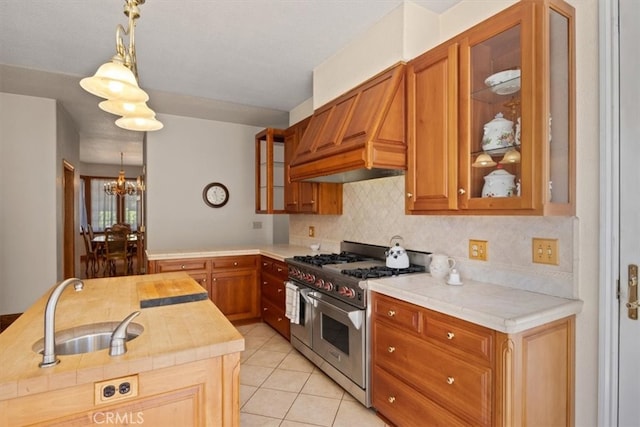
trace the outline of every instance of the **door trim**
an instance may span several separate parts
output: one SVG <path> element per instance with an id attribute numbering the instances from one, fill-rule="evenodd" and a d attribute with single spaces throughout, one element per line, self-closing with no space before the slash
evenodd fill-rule
<path id="1" fill-rule="evenodd" d="M 599 300 L 599 327 L 598 398 L 598 425 L 618 425 L 618 318 L 617 283 L 620 277 L 618 264 L 619 256 L 619 177 L 617 172 L 619 168 L 620 131 L 619 126 L 619 55 L 618 50 L 619 44 L 618 25 L 619 7 L 618 0 L 599 1 L 599 37 L 600 137 L 600 215 L 601 225 L 600 232 L 599 281 L 600 285 Z"/>

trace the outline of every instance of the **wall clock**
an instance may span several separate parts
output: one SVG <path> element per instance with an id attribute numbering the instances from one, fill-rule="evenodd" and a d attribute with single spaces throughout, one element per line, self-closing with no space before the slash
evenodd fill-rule
<path id="1" fill-rule="evenodd" d="M 229 198 L 229 191 L 225 185 L 217 182 L 213 182 L 205 186 L 203 192 L 203 198 L 205 203 L 209 206 L 215 208 L 219 208 L 224 206 L 228 202 Z"/>

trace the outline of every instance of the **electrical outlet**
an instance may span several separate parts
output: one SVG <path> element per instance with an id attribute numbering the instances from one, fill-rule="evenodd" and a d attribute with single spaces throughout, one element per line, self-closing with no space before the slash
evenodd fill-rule
<path id="1" fill-rule="evenodd" d="M 532 238 L 532 259 L 533 263 L 547 264 L 554 265 L 559 265 L 558 243 L 558 239 L 538 238 Z"/>
<path id="2" fill-rule="evenodd" d="M 313 226 L 309 226 L 308 231 L 308 236 L 311 237 L 315 237 L 315 227 Z"/>
<path id="3" fill-rule="evenodd" d="M 469 240 L 469 259 L 476 260 L 486 261 L 488 256 L 488 242 L 481 240 Z"/>
<path id="4" fill-rule="evenodd" d="M 135 397 L 138 395 L 138 374 L 124 377 L 112 379 L 94 383 L 94 403 L 98 405 Z"/>

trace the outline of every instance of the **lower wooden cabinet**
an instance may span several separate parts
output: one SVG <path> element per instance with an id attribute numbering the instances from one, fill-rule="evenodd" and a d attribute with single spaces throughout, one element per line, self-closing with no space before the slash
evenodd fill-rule
<path id="1" fill-rule="evenodd" d="M 207 290 L 209 297 L 230 321 L 242 321 L 260 318 L 259 255 L 243 255 L 206 258 L 192 258 L 165 260 L 157 260 L 149 261 L 148 269 L 149 273 L 154 273 L 183 271 L 187 273 L 203 287 Z"/>
<path id="2" fill-rule="evenodd" d="M 398 426 L 410 425 L 555 426 L 573 426 L 574 317 L 565 318 L 516 334 L 505 334 L 389 297 L 374 293 L 372 304 L 372 404 L 385 419 Z"/>
<path id="3" fill-rule="evenodd" d="M 93 382 L 68 387 L 62 389 L 25 396 L 0 402 L 0 425 L 77 426 L 100 425 L 194 426 L 239 426 L 239 388 L 240 352 L 150 371 L 141 372 L 132 376 L 127 376 L 127 381 L 136 381 L 135 394 L 102 403 L 98 400 L 100 387 Z M 114 384 L 118 384 L 118 378 L 113 378 Z"/>
<path id="4" fill-rule="evenodd" d="M 258 277 L 258 262 L 259 256 L 252 255 L 239 257 L 217 257 L 212 259 L 211 288 L 211 298 L 214 303 L 230 321 L 236 321 L 260 318 L 260 310 L 259 306 L 260 296 Z"/>
<path id="5" fill-rule="evenodd" d="M 290 337 L 290 321 L 285 315 L 286 305 L 285 307 L 286 297 L 285 285 L 288 275 L 288 270 L 285 263 L 262 255 L 261 266 L 261 301 L 262 317 L 263 321 L 271 326 L 289 341 Z"/>

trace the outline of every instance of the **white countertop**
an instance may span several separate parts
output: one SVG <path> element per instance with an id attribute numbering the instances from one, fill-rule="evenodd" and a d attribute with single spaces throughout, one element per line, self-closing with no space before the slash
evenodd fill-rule
<path id="1" fill-rule="evenodd" d="M 580 300 L 562 298 L 485 283 L 465 279 L 464 284 L 460 286 L 451 286 L 433 278 L 427 273 L 380 279 L 369 279 L 367 285 L 370 290 L 452 316 L 505 333 L 517 333 L 556 320 L 579 313 L 584 303 Z"/>
<path id="2" fill-rule="evenodd" d="M 253 246 L 243 245 L 231 246 L 227 245 L 223 246 L 216 246 L 199 249 L 184 249 L 162 250 L 147 250 L 147 256 L 149 261 L 190 258 L 202 258 L 222 256 L 230 256 L 253 255 L 259 254 L 268 256 L 281 261 L 285 259 L 298 255 L 314 255 L 320 253 L 312 251 L 309 247 L 303 246 L 284 244 L 279 244 L 275 245 L 259 245 Z"/>
<path id="3" fill-rule="evenodd" d="M 451 286 L 432 278 L 429 273 L 379 279 L 369 279 L 367 283 L 370 290 L 446 314 L 505 333 L 517 333 L 561 318 L 579 313 L 583 304 L 582 300 L 569 299 L 515 289 L 505 286 L 473 281 L 465 277 L 463 286 Z M 228 256 L 252 255 L 261 254 L 281 261 L 296 255 L 312 255 L 318 253 L 305 246 L 282 244 L 279 245 L 233 246 L 210 247 L 202 249 L 147 251 L 148 260 L 158 260 Z"/>

